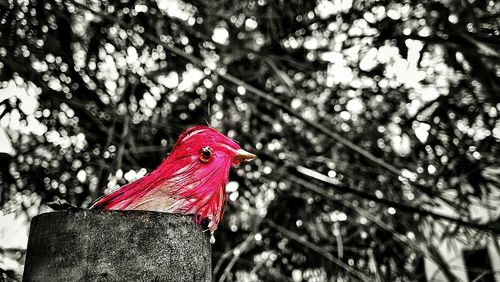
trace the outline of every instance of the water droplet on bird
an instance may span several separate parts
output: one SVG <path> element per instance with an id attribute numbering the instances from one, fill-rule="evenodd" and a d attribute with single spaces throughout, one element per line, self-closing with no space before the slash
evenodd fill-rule
<path id="1" fill-rule="evenodd" d="M 210 241 L 211 244 L 214 244 L 215 242 L 215 238 L 213 234 L 211 234 Z"/>

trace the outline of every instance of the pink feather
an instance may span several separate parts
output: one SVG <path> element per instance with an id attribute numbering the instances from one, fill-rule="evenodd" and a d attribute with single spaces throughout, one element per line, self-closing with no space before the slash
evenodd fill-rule
<path id="1" fill-rule="evenodd" d="M 212 128 L 204 126 L 195 126 L 185 131 L 178 139 L 171 152 L 158 168 L 147 175 L 118 189 L 111 193 L 100 198 L 91 208 L 95 209 L 118 210 L 150 210 L 183 214 L 193 214 L 196 222 L 200 223 L 205 219 L 210 219 L 209 229 L 213 234 L 222 218 L 227 198 L 225 187 L 228 181 L 229 168 L 239 162 L 235 157 L 240 146 L 231 139 Z M 206 145 L 212 149 L 212 156 L 207 160 L 202 160 L 201 151 Z"/>

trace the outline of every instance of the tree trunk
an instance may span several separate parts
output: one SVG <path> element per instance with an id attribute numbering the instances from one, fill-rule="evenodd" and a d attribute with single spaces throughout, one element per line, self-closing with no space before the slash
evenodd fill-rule
<path id="1" fill-rule="evenodd" d="M 128 211 L 76 210 L 42 214 L 33 218 L 31 225 L 23 281 L 211 281 L 211 248 L 208 234 L 192 220 L 192 216 L 185 216 L 154 212 Z"/>

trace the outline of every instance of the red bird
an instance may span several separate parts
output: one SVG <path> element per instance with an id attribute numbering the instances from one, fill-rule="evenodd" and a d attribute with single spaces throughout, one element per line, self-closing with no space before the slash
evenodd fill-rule
<path id="1" fill-rule="evenodd" d="M 123 186 L 117 190 L 99 199 L 90 207 L 94 209 L 117 210 L 144 210 L 183 214 L 193 214 L 196 222 L 200 224 L 204 219 L 210 219 L 209 230 L 213 234 L 222 218 L 227 198 L 225 187 L 228 181 L 229 168 L 238 164 L 242 161 L 250 161 L 256 156 L 244 150 L 235 142 L 212 128 L 205 126 L 195 126 L 185 131 L 178 139 L 171 152 L 161 164 L 152 172 L 141 178 Z"/>

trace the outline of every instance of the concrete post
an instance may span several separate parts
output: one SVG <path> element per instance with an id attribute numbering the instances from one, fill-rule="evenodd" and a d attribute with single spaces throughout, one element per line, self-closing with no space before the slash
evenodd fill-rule
<path id="1" fill-rule="evenodd" d="M 128 211 L 75 210 L 42 214 L 33 218 L 31 225 L 23 281 L 211 281 L 211 248 L 208 234 L 192 220 L 192 216 L 185 216 L 154 212 Z"/>

